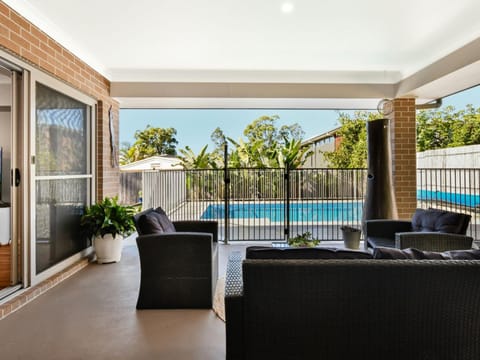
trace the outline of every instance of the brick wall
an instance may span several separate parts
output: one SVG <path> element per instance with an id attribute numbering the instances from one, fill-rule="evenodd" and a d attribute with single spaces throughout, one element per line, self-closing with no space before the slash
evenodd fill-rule
<path id="1" fill-rule="evenodd" d="M 110 82 L 100 74 L 55 41 L 2 2 L 0 2 L 0 48 L 36 67 L 92 97 L 97 99 L 97 128 L 96 143 L 97 165 L 97 199 L 119 194 L 119 168 L 111 166 L 108 112 L 111 105 L 114 115 L 114 126 L 116 134 L 115 138 L 118 146 L 118 128 L 119 108 L 118 103 L 110 97 Z"/>
<path id="2" fill-rule="evenodd" d="M 388 117 L 390 121 L 392 148 L 392 167 L 394 186 L 399 218 L 402 219 L 410 219 L 416 207 L 416 120 L 415 99 L 411 98 L 393 99 L 393 111 Z"/>

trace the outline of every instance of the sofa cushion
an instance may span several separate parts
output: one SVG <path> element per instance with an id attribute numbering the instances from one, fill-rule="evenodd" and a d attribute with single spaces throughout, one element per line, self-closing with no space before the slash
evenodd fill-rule
<path id="1" fill-rule="evenodd" d="M 143 235 L 162 233 L 164 232 L 164 231 L 158 219 L 156 214 L 152 211 L 152 212 L 141 215 L 138 220 L 138 228 L 139 232 Z"/>
<path id="2" fill-rule="evenodd" d="M 296 248 L 275 248 L 263 246 L 252 246 L 246 248 L 246 258 L 249 259 L 371 259 L 372 255 L 368 252 L 331 248 L 304 248 L 300 247 Z"/>
<path id="3" fill-rule="evenodd" d="M 404 259 L 427 260 L 480 260 L 480 250 L 456 250 L 441 252 L 422 251 L 417 249 L 411 248 L 406 249 L 386 248 L 380 247 L 374 249 L 373 258 L 376 259 Z"/>
<path id="4" fill-rule="evenodd" d="M 383 247 L 379 247 L 374 249 L 373 256 L 374 259 L 417 259 L 415 260 L 425 259 L 424 252 L 413 248 L 404 249 L 400 249 Z M 444 259 L 440 255 L 437 259 Z"/>
<path id="5" fill-rule="evenodd" d="M 416 209 L 416 210 L 412 218 L 412 227 L 413 231 L 439 232 L 448 233 L 461 234 L 465 235 L 471 216 L 469 215 L 457 213 L 436 209 Z"/>
<path id="6" fill-rule="evenodd" d="M 175 226 L 174 225 L 170 220 L 164 210 L 160 207 L 159 207 L 154 210 L 154 212 L 160 215 L 158 218 L 161 226 L 162 226 L 163 230 L 168 233 L 172 232 L 176 232 Z"/>
<path id="7" fill-rule="evenodd" d="M 377 247 L 395 247 L 395 239 L 385 237 L 373 236 L 369 236 L 367 240 L 369 245 L 374 248 Z"/>
<path id="8" fill-rule="evenodd" d="M 156 209 L 156 210 L 147 211 L 138 218 L 138 223 L 139 233 L 143 235 L 163 233 L 170 233 L 176 231 L 174 226 L 168 218 L 163 210 L 160 207 L 160 210 Z"/>
<path id="9" fill-rule="evenodd" d="M 480 260 L 480 250 L 474 249 L 470 250 L 455 250 L 443 252 L 443 256 L 448 257 L 448 259 L 457 260 Z"/>

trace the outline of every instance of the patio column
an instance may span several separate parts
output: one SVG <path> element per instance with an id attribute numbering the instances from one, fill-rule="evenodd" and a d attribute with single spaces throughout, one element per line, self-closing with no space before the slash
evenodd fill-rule
<path id="1" fill-rule="evenodd" d="M 410 219 L 417 205 L 416 194 L 416 119 L 415 98 L 399 98 L 393 100 L 392 112 L 387 117 L 390 121 L 392 157 L 393 186 L 397 204 L 398 212 L 399 219 Z"/>

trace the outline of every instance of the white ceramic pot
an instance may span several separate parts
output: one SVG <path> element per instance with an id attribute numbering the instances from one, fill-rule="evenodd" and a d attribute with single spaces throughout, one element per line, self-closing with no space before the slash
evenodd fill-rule
<path id="1" fill-rule="evenodd" d="M 123 237 L 118 233 L 114 239 L 112 234 L 106 234 L 102 237 L 100 236 L 95 237 L 94 242 L 94 246 L 96 254 L 98 264 L 116 262 L 120 261 L 122 252 L 123 244 Z"/>
<path id="2" fill-rule="evenodd" d="M 346 231 L 342 230 L 342 232 L 344 243 L 345 248 L 350 249 L 359 249 L 361 232 L 359 231 Z"/>

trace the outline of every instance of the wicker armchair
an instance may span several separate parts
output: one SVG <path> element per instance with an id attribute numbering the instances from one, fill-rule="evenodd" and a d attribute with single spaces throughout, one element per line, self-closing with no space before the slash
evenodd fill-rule
<path id="1" fill-rule="evenodd" d="M 378 219 L 365 221 L 365 250 L 369 247 L 373 248 L 380 247 L 392 247 L 401 249 L 408 248 L 416 248 L 420 250 L 431 251 L 441 251 L 470 249 L 472 246 L 473 238 L 466 235 L 466 231 L 471 218 L 470 215 L 456 213 L 434 209 L 423 210 L 418 208 L 410 221 L 406 220 L 394 220 Z"/>
<path id="2" fill-rule="evenodd" d="M 194 308 L 211 308 L 218 275 L 218 226 L 216 221 L 180 221 L 172 223 L 176 231 L 153 234 L 146 234 L 139 225 L 140 220 L 143 215 L 153 212 L 153 209 L 149 209 L 135 216 L 135 223 L 140 236 L 136 239 L 139 252 L 141 271 L 140 287 L 136 309 Z M 156 212 L 162 212 L 157 208 Z"/>

